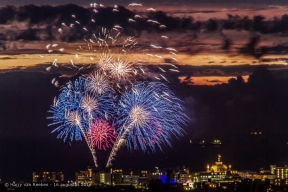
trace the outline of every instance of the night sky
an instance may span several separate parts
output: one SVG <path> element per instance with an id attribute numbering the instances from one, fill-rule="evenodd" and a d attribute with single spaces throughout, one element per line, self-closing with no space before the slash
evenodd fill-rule
<path id="1" fill-rule="evenodd" d="M 185 129 L 186 133 L 183 138 L 173 140 L 173 148 L 163 146 L 163 152 L 158 151 L 154 154 L 150 154 L 136 151 L 128 152 L 126 148 L 120 149 L 113 166 L 121 168 L 152 169 L 156 166 L 162 167 L 189 166 L 191 170 L 200 171 L 205 169 L 206 165 L 215 162 L 219 152 L 224 162 L 239 170 L 249 170 L 258 171 L 260 167 L 268 168 L 271 163 L 282 166 L 288 163 L 287 142 L 288 128 L 288 69 L 286 65 L 244 65 L 236 66 L 193 66 L 189 65 L 180 67 L 181 74 L 187 77 L 194 74 L 207 75 L 219 74 L 233 76 L 230 80 L 213 86 L 201 85 L 191 85 L 191 83 L 180 83 L 176 74 L 168 77 L 170 82 L 169 86 L 178 97 L 184 101 L 187 113 L 191 120 L 190 124 Z M 85 141 L 73 141 L 70 147 L 69 143 L 56 138 L 56 134 L 50 134 L 54 127 L 46 126 L 52 122 L 45 118 L 49 115 L 48 111 L 53 102 L 53 98 L 59 94 L 58 88 L 51 84 L 52 78 L 61 76 L 61 71 L 47 73 L 44 65 L 0 71 L 0 178 L 4 181 L 32 181 L 32 171 L 63 171 L 66 179 L 75 179 L 74 172 L 81 170 L 94 163 Z M 203 140 L 210 142 L 215 139 L 220 139 L 224 145 L 220 147 L 199 147 L 190 145 L 188 141 L 199 142 Z M 242 49 L 243 54 L 255 57 L 251 60 L 261 57 L 255 53 L 253 39 L 245 45 L 248 50 Z M 97 152 L 100 166 L 105 166 L 109 153 L 104 151 Z M 35 1 L 24 1 L 2 0 L 0 4 L 5 5 L 9 4 L 13 5 L 35 3 Z M 37 1 L 38 4 L 57 4 L 74 3 L 78 1 L 50 1 Z M 278 47 L 268 47 L 274 51 L 282 52 L 286 47 Z M 9 42 L 10 34 L 8 30 L 6 39 L 2 40 L 6 34 L 0 34 L 1 40 Z M 112 3 L 132 3 L 129 1 L 108 1 Z M 273 2 L 282 3 L 287 1 L 254 1 L 268 3 Z M 208 3 L 217 2 L 220 7 L 222 0 L 214 1 L 202 1 Z M 247 81 L 243 81 L 242 75 L 248 75 Z M 261 132 L 261 135 L 251 135 L 251 132 Z M 26 43 L 30 41 L 30 36 L 26 34 Z M 0 59 L 0 65 L 4 63 L 6 59 Z M 90 4 L 90 0 L 82 3 Z M 10 20 L 2 25 L 10 24 Z M 204 25 L 208 30 L 210 25 Z M 263 29 L 261 24 L 259 31 Z M 17 37 L 12 41 L 18 41 Z M 171 29 L 171 33 L 176 29 Z"/>
<path id="2" fill-rule="evenodd" d="M 169 86 L 184 100 L 189 115 L 192 119 L 191 125 L 185 129 L 188 134 L 179 140 L 173 139 L 173 148 L 164 147 L 164 151 L 151 154 L 136 152 L 131 153 L 123 148 L 118 154 L 114 163 L 114 167 L 133 168 L 145 168 L 150 169 L 156 166 L 164 167 L 184 165 L 189 166 L 193 170 L 203 170 L 206 164 L 214 161 L 218 153 L 222 153 L 223 161 L 232 164 L 234 168 L 241 170 L 245 169 L 256 170 L 261 167 L 268 167 L 270 163 L 279 165 L 287 163 L 287 146 L 288 86 L 288 79 L 277 79 L 274 74 L 264 68 L 256 68 L 254 73 L 250 77 L 248 83 L 243 83 L 240 78 L 232 80 L 227 84 L 212 86 L 186 86 L 182 84 L 174 84 Z M 45 118 L 49 116 L 48 111 L 54 96 L 58 94 L 58 90 L 49 82 L 58 74 L 47 75 L 43 72 L 18 72 L 2 73 L 0 77 L 1 88 L 0 109 L 1 134 L 0 138 L 1 146 L 0 152 L 1 156 L 1 177 L 5 180 L 30 180 L 32 171 L 64 171 L 67 179 L 74 179 L 74 172 L 85 168 L 93 163 L 89 150 L 84 141 L 72 142 L 72 147 L 66 142 L 56 139 L 56 134 L 50 134 L 52 128 L 46 125 L 50 122 Z M 221 139 L 224 147 L 195 147 L 189 146 L 190 138 L 194 141 Z M 109 153 L 98 152 L 99 166 L 104 166 Z M 250 135 L 251 131 L 261 131 L 263 135 Z M 287 76 L 288 72 L 281 74 Z"/>

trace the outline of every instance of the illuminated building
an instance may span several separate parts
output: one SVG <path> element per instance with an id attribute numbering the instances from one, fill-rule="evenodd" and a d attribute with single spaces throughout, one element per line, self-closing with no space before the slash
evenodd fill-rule
<path id="1" fill-rule="evenodd" d="M 271 170 L 270 169 L 268 170 L 263 169 L 265 168 L 260 168 L 260 174 L 271 174 Z"/>
<path id="2" fill-rule="evenodd" d="M 139 176 L 139 186 L 146 186 L 148 183 L 147 177 L 148 171 L 146 170 L 141 170 Z"/>
<path id="3" fill-rule="evenodd" d="M 241 178 L 239 175 L 238 171 L 230 169 L 233 167 L 230 165 L 228 166 L 222 162 L 221 161 L 221 155 L 218 155 L 218 160 L 212 165 L 207 165 L 207 167 L 206 171 L 199 172 L 195 172 L 191 174 L 190 175 L 191 180 L 195 183 L 201 182 L 208 183 L 224 183 L 241 182 Z"/>
<path id="4" fill-rule="evenodd" d="M 276 166 L 274 165 L 270 165 L 270 169 L 268 170 L 263 169 L 265 168 L 260 168 L 260 172 L 258 173 L 250 171 L 240 171 L 239 174 L 241 178 L 246 179 L 259 180 L 266 181 L 264 180 L 268 179 L 270 180 L 270 184 L 274 184 L 276 176 L 276 174 L 272 174 L 272 173 L 276 173 Z"/>
<path id="5" fill-rule="evenodd" d="M 134 171 L 132 172 L 134 176 L 135 176 L 137 177 L 131 179 L 134 180 L 132 179 L 136 180 L 137 179 L 138 183 L 137 181 L 137 185 L 133 184 L 136 188 L 138 188 L 145 189 L 148 184 L 147 175 L 148 175 L 148 171 L 146 170 L 141 170 L 139 171 Z"/>
<path id="6" fill-rule="evenodd" d="M 270 170 L 271 174 L 276 174 L 276 165 L 270 165 Z"/>
<path id="7" fill-rule="evenodd" d="M 95 173 L 93 173 L 93 171 L 91 167 L 88 167 L 88 169 L 84 171 L 80 171 L 75 173 L 76 181 L 77 184 L 80 184 L 95 185 Z"/>
<path id="8" fill-rule="evenodd" d="M 137 186 L 139 181 L 139 173 L 138 175 L 135 171 L 131 170 L 126 170 L 126 171 L 122 173 L 122 185 L 132 185 Z"/>
<path id="9" fill-rule="evenodd" d="M 147 176 L 148 172 L 147 170 L 135 171 L 130 170 L 128 171 L 122 171 L 122 169 L 116 169 L 111 171 L 111 179 L 112 185 L 132 185 L 136 188 L 141 189 L 146 189 L 148 184 Z M 104 184 L 108 184 L 108 182 L 107 182 Z M 105 183 L 103 182 L 102 180 L 102 183 Z M 107 179 L 109 179 L 108 177 Z"/>
<path id="10" fill-rule="evenodd" d="M 220 160 L 221 160 L 221 155 L 218 155 L 218 160 L 219 161 L 215 162 L 215 164 L 210 167 L 208 164 L 207 168 L 207 172 L 215 173 L 218 174 L 216 173 L 222 174 L 226 174 L 228 170 L 228 169 L 227 165 L 223 164 Z"/>
<path id="11" fill-rule="evenodd" d="M 102 184 L 110 185 L 112 184 L 111 179 L 111 173 L 103 172 L 101 173 L 96 173 L 95 176 L 96 182 Z"/>
<path id="12" fill-rule="evenodd" d="M 254 179 L 256 174 L 258 173 L 250 171 L 246 170 L 248 171 L 239 171 L 239 176 L 244 179 Z"/>
<path id="13" fill-rule="evenodd" d="M 182 169 L 177 169 L 179 170 L 174 171 L 174 180 L 178 183 L 186 183 L 186 182 L 189 178 L 189 168 L 188 168 L 184 166 Z"/>
<path id="14" fill-rule="evenodd" d="M 162 171 L 161 173 L 158 167 L 155 167 L 155 171 L 154 171 L 147 173 L 147 179 L 148 181 L 153 180 L 160 179 L 163 174 Z"/>
<path id="15" fill-rule="evenodd" d="M 112 179 L 111 177 L 112 181 L 112 185 L 119 185 L 123 183 L 122 170 L 123 169 L 116 169 L 112 171 L 112 177 L 111 175 Z"/>
<path id="16" fill-rule="evenodd" d="M 285 167 L 276 167 L 276 177 L 280 179 L 287 179 L 288 177 L 288 168 L 285 164 Z"/>
<path id="17" fill-rule="evenodd" d="M 64 180 L 64 174 L 61 172 L 33 172 L 33 177 L 32 181 L 35 182 L 63 182 Z"/>
<path id="18" fill-rule="evenodd" d="M 270 165 L 270 170 L 265 170 L 261 168 L 260 170 L 260 174 L 264 177 L 261 179 L 269 179 L 271 184 L 273 184 L 277 186 L 287 186 L 288 184 L 288 166 L 286 165 L 283 167 L 278 167 L 275 165 Z M 269 173 L 270 171 L 270 175 Z"/>
<path id="19" fill-rule="evenodd" d="M 186 183 L 187 179 L 188 181 L 189 175 L 184 171 L 180 171 L 178 177 L 176 181 L 178 182 L 176 183 Z"/>
<path id="20" fill-rule="evenodd" d="M 121 185 L 132 185 L 136 188 L 141 189 L 146 189 L 148 184 L 147 177 L 147 175 L 149 175 L 148 171 L 144 170 L 140 171 L 134 171 L 130 170 L 124 171 L 121 169 L 117 169 L 107 168 L 109 169 L 100 170 L 96 173 L 94 175 L 95 180 L 95 184 L 106 185 Z"/>
<path id="21" fill-rule="evenodd" d="M 98 184 L 113 185 L 112 178 L 112 168 L 108 168 L 101 170 L 97 170 L 99 171 L 95 173 L 95 182 Z M 121 172 L 118 173 L 121 174 Z"/>
<path id="22" fill-rule="evenodd" d="M 139 181 L 139 175 L 127 174 L 129 175 L 123 175 L 123 184 L 126 185 L 138 185 Z"/>
<path id="23" fill-rule="evenodd" d="M 285 179 L 276 178 L 274 181 L 274 185 L 279 186 L 287 186 L 288 184 L 288 179 L 287 178 Z"/>

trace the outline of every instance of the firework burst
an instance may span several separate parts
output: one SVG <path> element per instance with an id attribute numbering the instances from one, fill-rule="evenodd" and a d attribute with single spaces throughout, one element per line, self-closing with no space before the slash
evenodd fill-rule
<path id="1" fill-rule="evenodd" d="M 111 86 L 111 84 L 107 77 L 102 73 L 99 71 L 96 70 L 94 71 L 88 75 L 87 76 L 87 89 L 91 91 L 96 94 L 101 95 L 108 92 L 112 91 Z"/>
<path id="2" fill-rule="evenodd" d="M 51 119 L 55 121 L 48 126 L 57 125 L 59 126 L 51 132 L 59 132 L 57 138 L 63 138 L 64 142 L 69 136 L 71 141 L 76 140 L 82 140 L 82 136 L 87 143 L 93 157 L 94 163 L 97 168 L 97 163 L 96 152 L 89 141 L 87 137 L 87 133 L 91 124 L 92 120 L 96 120 L 102 118 L 109 118 L 113 116 L 113 111 L 111 107 L 113 106 L 113 102 L 112 98 L 110 94 L 106 94 L 98 95 L 93 93 L 86 90 L 87 80 L 81 77 L 73 82 L 75 83 L 70 82 L 65 86 L 63 87 L 59 96 L 51 107 L 50 111 L 53 115 L 47 119 Z"/>
<path id="3" fill-rule="evenodd" d="M 151 58 L 164 61 L 167 57 L 160 54 L 168 51 L 173 57 L 168 56 L 167 61 L 171 60 L 171 63 L 166 63 L 177 69 L 165 69 L 158 67 L 160 73 L 180 72 L 174 64 L 177 60 L 175 57 L 177 50 L 171 47 L 164 46 L 164 48 L 158 44 L 150 44 L 149 48 L 146 46 L 138 46 L 138 40 L 130 36 L 119 37 L 123 28 L 117 24 L 110 31 L 102 27 L 99 31 L 99 26 L 94 32 L 92 27 L 81 26 L 81 22 L 75 21 L 76 24 L 71 24 L 70 27 L 80 27 L 87 33 L 88 32 L 93 35 L 84 40 L 88 46 L 83 45 L 79 46 L 79 50 L 83 51 L 83 54 L 75 54 L 75 59 L 87 62 L 86 58 L 88 58 L 88 67 L 84 65 L 80 67 L 76 66 L 72 59 L 70 61 L 72 65 L 71 69 L 75 71 L 75 76 L 81 74 L 83 75 L 73 82 L 70 82 L 62 88 L 58 99 L 54 99 L 54 104 L 49 112 L 53 114 L 50 118 L 54 121 L 49 125 L 58 125 L 58 127 L 51 132 L 59 132 L 57 137 L 65 140 L 69 137 L 71 141 L 85 139 L 92 154 L 95 165 L 97 168 L 96 153 L 95 148 L 102 149 L 112 148 L 107 164 L 107 166 L 113 165 L 111 163 L 120 147 L 126 145 L 130 151 L 135 150 L 150 151 L 154 152 L 164 144 L 171 146 L 171 140 L 173 136 L 182 136 L 184 133 L 182 127 L 186 125 L 189 119 L 185 114 L 181 101 L 162 83 L 158 82 L 132 84 L 145 77 L 147 69 L 143 69 Z M 154 74 L 155 79 L 168 81 L 168 78 L 161 74 Z M 52 53 L 54 48 L 59 44 L 48 44 L 46 47 L 49 53 Z M 45 69 L 49 72 L 54 67 L 58 67 L 57 59 L 55 59 L 51 66 Z M 158 22 L 150 19 L 146 22 L 157 24 L 161 29 L 167 27 Z M 142 17 L 136 14 L 134 19 L 129 18 L 128 22 L 134 23 Z M 52 84 L 58 87 L 61 86 L 57 80 L 53 79 Z M 110 122 L 116 122 L 117 128 L 116 133 Z M 97 14 L 96 6 L 93 3 L 93 12 Z M 59 29 L 60 34 L 65 35 L 65 30 Z M 157 52 L 148 53 L 150 48 Z M 161 36 L 162 39 L 170 39 L 165 36 Z M 114 12 L 119 10 L 115 6 Z M 64 51 L 64 48 L 60 48 L 59 51 Z M 73 14 L 72 19 L 77 17 Z M 148 48 L 143 51 L 143 47 Z M 94 19 L 90 20 L 95 23 Z"/>
<path id="4" fill-rule="evenodd" d="M 75 140 L 82 140 L 81 135 L 81 131 L 79 125 L 85 129 L 88 129 L 89 126 L 87 121 L 82 118 L 84 115 L 84 111 L 80 107 L 80 102 L 82 98 L 82 94 L 84 90 L 84 86 L 85 82 L 83 79 L 79 79 L 74 82 L 75 83 L 69 82 L 63 89 L 57 100 L 56 98 L 54 104 L 49 112 L 53 114 L 53 116 L 47 118 L 53 120 L 53 123 L 49 124 L 49 126 L 54 125 L 60 125 L 51 132 L 59 132 L 58 138 L 63 138 L 65 142 L 68 136 L 72 142 L 75 138 Z"/>
<path id="5" fill-rule="evenodd" d="M 112 148 L 113 145 L 117 136 L 117 135 L 114 129 L 108 122 L 101 119 L 98 119 L 91 124 L 87 133 L 87 134 L 89 141 L 93 147 L 95 147 L 101 150 L 102 149 L 106 150 L 108 148 Z"/>
<path id="6" fill-rule="evenodd" d="M 74 112 L 66 111 L 65 117 L 67 121 L 67 124 L 71 126 L 80 126 L 81 124 L 81 117 L 77 111 Z"/>
<path id="7" fill-rule="evenodd" d="M 94 97 L 90 94 L 86 94 L 82 96 L 82 100 L 81 101 L 80 106 L 84 111 L 88 113 L 89 119 L 92 119 L 92 112 L 98 109 L 98 105 L 95 97 Z"/>
<path id="8" fill-rule="evenodd" d="M 112 64 L 114 58 L 113 58 L 112 54 L 107 53 L 103 53 L 100 57 L 97 63 L 96 67 L 99 68 L 105 73 L 111 68 L 111 64 Z"/>
<path id="9" fill-rule="evenodd" d="M 110 70 L 111 77 L 119 82 L 126 82 L 129 77 L 131 77 L 131 76 L 133 69 L 133 65 L 132 63 L 128 61 L 124 61 L 119 58 L 116 58 L 118 59 L 111 63 Z"/>
<path id="10" fill-rule="evenodd" d="M 186 115 L 179 99 L 169 90 L 167 86 L 159 82 L 150 82 L 152 83 L 143 82 L 135 85 L 121 97 L 119 102 L 121 107 L 118 107 L 118 112 L 119 118 L 118 123 L 120 126 L 118 130 L 119 134 L 108 160 L 107 166 L 110 166 L 119 147 L 120 140 L 124 139 L 129 150 L 138 149 L 145 151 L 149 149 L 153 152 L 156 150 L 156 146 L 161 149 L 161 145 L 166 143 L 171 146 L 170 140 L 172 139 L 172 135 L 177 137 L 183 135 L 184 131 L 181 127 L 186 125 L 189 119 Z"/>
<path id="11" fill-rule="evenodd" d="M 67 120 L 68 114 L 73 114 L 70 112 L 77 112 L 77 116 L 82 117 L 77 119 L 80 121 L 77 125 L 75 122 L 73 126 L 78 126 L 80 123 L 87 131 L 89 127 L 89 122 L 92 117 L 95 120 L 99 118 L 111 118 L 114 114 L 114 102 L 113 97 L 109 91 L 100 95 L 99 94 L 95 94 L 87 89 L 88 80 L 81 77 L 73 82 L 75 83 L 70 82 L 65 86 L 62 89 L 61 93 L 53 106 L 51 106 L 50 112 L 54 115 L 47 118 L 55 121 L 51 125 L 59 124 L 61 125 L 52 132 L 58 131 L 63 132 L 64 142 L 70 133 L 70 140 L 72 141 L 75 135 L 72 130 L 75 130 L 77 133 L 77 129 L 73 129 L 71 127 L 74 123 L 70 121 L 72 120 Z M 81 140 L 81 137 L 75 137 L 75 140 Z M 73 136 L 72 138 L 71 133 Z"/>

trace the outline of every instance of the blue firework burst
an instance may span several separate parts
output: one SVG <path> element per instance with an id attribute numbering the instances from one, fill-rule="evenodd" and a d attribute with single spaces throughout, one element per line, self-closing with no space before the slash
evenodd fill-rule
<path id="1" fill-rule="evenodd" d="M 119 118 L 118 123 L 120 126 L 118 130 L 121 138 L 126 139 L 126 144 L 129 150 L 136 149 L 140 149 L 144 151 L 150 148 L 154 153 L 157 145 L 161 150 L 161 145 L 166 143 L 171 146 L 172 135 L 177 136 L 175 137 L 182 136 L 185 132 L 181 127 L 186 125 L 189 119 L 186 115 L 180 99 L 179 99 L 171 92 L 167 86 L 159 82 L 142 82 L 131 87 L 131 90 L 127 91 L 121 98 L 119 102 L 118 112 Z"/>
<path id="2" fill-rule="evenodd" d="M 68 136 L 72 142 L 74 140 L 82 140 L 82 136 L 86 136 L 82 133 L 87 131 L 91 122 L 99 118 L 103 118 L 110 119 L 113 115 L 113 107 L 114 105 L 110 91 L 101 95 L 94 92 L 90 92 L 87 88 L 87 80 L 81 77 L 72 82 L 67 83 L 62 89 L 58 99 L 55 99 L 54 104 L 49 111 L 53 115 L 47 118 L 52 119 L 53 123 L 49 124 L 49 126 L 54 125 L 58 125 L 58 127 L 51 132 L 59 132 L 57 138 L 63 138 L 65 142 Z"/>

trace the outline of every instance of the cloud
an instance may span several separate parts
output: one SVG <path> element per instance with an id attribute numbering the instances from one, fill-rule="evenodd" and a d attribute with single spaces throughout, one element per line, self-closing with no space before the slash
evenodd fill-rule
<path id="1" fill-rule="evenodd" d="M 8 6 L 0 8 L 0 39 L 4 45 L 0 47 L 2 50 L 11 48 L 5 44 L 9 41 L 25 40 L 34 41 L 42 40 L 47 41 L 54 41 L 72 42 L 90 38 L 92 32 L 97 34 L 104 27 L 110 29 L 117 24 L 124 28 L 122 35 L 141 37 L 149 39 L 153 35 L 170 35 L 176 37 L 167 42 L 158 40 L 164 47 L 172 45 L 176 47 L 180 47 L 180 51 L 194 54 L 200 52 L 221 50 L 229 53 L 235 50 L 242 54 L 252 55 L 257 59 L 269 52 L 278 51 L 286 48 L 282 47 L 277 44 L 273 46 L 269 45 L 261 45 L 265 40 L 261 39 L 263 35 L 279 33 L 285 34 L 288 30 L 288 15 L 285 14 L 278 18 L 276 16 L 273 20 L 269 20 L 259 14 L 253 17 L 227 14 L 227 18 L 212 18 L 202 21 L 196 19 L 190 16 L 177 17 L 160 11 L 146 13 L 142 12 L 142 18 L 137 19 L 135 23 L 131 23 L 127 20 L 134 17 L 137 12 L 126 9 L 125 7 L 119 6 L 119 12 L 112 12 L 113 7 L 99 8 L 97 14 L 93 13 L 93 9 L 71 4 L 66 5 L 52 6 L 44 5 L 46 6 L 27 5 L 18 7 Z M 158 22 L 167 26 L 166 30 L 159 28 L 158 24 L 147 22 L 148 19 Z M 246 45 L 242 45 L 243 39 L 248 38 L 247 35 L 251 35 Z M 57 31 L 60 27 L 64 30 L 64 36 Z M 70 28 L 69 24 L 75 24 L 74 28 Z M 72 14 L 77 15 L 75 20 L 71 16 Z M 94 25 L 91 21 L 92 17 L 96 22 Z M 69 27 L 61 26 L 63 22 Z M 89 32 L 83 30 L 83 27 L 87 28 Z M 81 25 L 76 24 L 76 19 Z M 242 38 L 236 38 L 239 34 Z M 203 14 L 206 11 L 202 10 Z"/>
<path id="2" fill-rule="evenodd" d="M 205 81 L 213 83 L 222 83 L 224 82 L 218 79 L 208 80 L 209 79 L 204 79 Z"/>

